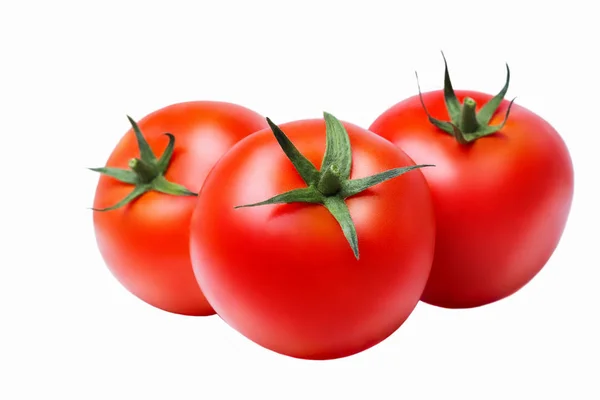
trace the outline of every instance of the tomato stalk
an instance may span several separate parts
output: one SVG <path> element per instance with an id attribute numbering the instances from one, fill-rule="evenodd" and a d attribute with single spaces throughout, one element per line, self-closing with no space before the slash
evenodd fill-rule
<path id="1" fill-rule="evenodd" d="M 464 102 L 460 111 L 460 119 L 459 128 L 461 132 L 468 133 L 476 132 L 479 127 L 476 115 L 476 107 L 477 105 L 474 99 L 467 97 L 462 101 Z"/>
<path id="2" fill-rule="evenodd" d="M 91 208 L 96 211 L 110 211 L 124 206 L 146 193 L 150 191 L 155 191 L 170 195 L 181 196 L 197 196 L 197 194 L 189 190 L 183 186 L 169 181 L 164 176 L 168 168 L 173 154 L 175 143 L 175 137 L 170 133 L 164 133 L 168 138 L 168 143 L 162 155 L 158 159 L 144 137 L 138 125 L 131 117 L 127 117 L 132 126 L 138 145 L 140 152 L 140 158 L 132 158 L 128 163 L 130 170 L 112 167 L 88 168 L 91 170 L 106 175 L 126 184 L 130 184 L 134 186 L 133 190 L 124 198 L 112 206 L 100 209 Z"/>
<path id="3" fill-rule="evenodd" d="M 298 150 L 281 129 L 267 117 L 267 121 L 278 143 L 307 186 L 302 188 L 296 189 L 274 196 L 269 199 L 256 203 L 237 206 L 234 208 L 251 207 L 265 205 L 297 202 L 319 204 L 324 206 L 337 221 L 357 260 L 359 259 L 359 250 L 356 229 L 345 200 L 366 190 L 371 187 L 397 177 L 407 172 L 415 169 L 434 165 L 415 165 L 392 169 L 370 176 L 358 179 L 349 179 L 352 165 L 352 154 L 349 136 L 343 124 L 331 114 L 323 112 L 326 128 L 326 146 L 320 171 Z"/>
<path id="4" fill-rule="evenodd" d="M 144 183 L 148 183 L 158 176 L 158 171 L 153 165 L 142 160 L 137 158 L 132 158 L 128 164 L 132 171 L 136 173 L 140 181 Z"/>
<path id="5" fill-rule="evenodd" d="M 507 108 L 504 120 L 498 125 L 489 125 L 492 118 L 501 104 L 508 89 L 510 80 L 510 70 L 508 64 L 506 64 L 507 74 L 505 84 L 498 94 L 491 99 L 477 112 L 477 104 L 472 98 L 468 97 L 464 99 L 462 105 L 458 100 L 452 85 L 445 56 L 442 51 L 445 66 L 444 87 L 444 96 L 446 108 L 450 117 L 450 121 L 443 121 L 432 117 L 426 107 L 422 95 L 418 78 L 418 74 L 416 72 L 417 84 L 421 103 L 426 114 L 430 122 L 443 131 L 455 137 L 458 142 L 465 145 L 470 143 L 478 139 L 495 133 L 502 129 L 508 119 L 515 97 L 511 100 Z"/>
<path id="6" fill-rule="evenodd" d="M 322 194 L 326 196 L 331 196 L 337 194 L 341 190 L 342 184 L 341 178 L 338 167 L 336 165 L 332 165 L 324 171 L 321 175 L 317 184 L 317 190 Z"/>

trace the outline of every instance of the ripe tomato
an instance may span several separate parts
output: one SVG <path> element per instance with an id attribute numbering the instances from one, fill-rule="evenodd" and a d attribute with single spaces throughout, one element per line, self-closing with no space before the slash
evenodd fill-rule
<path id="1" fill-rule="evenodd" d="M 92 169 L 102 173 L 98 183 L 94 203 L 94 226 L 99 250 L 110 270 L 125 288 L 144 301 L 162 310 L 185 315 L 213 315 L 214 311 L 200 290 L 194 276 L 189 256 L 189 221 L 197 199 L 197 195 L 207 174 L 219 157 L 244 136 L 268 126 L 262 116 L 241 106 L 220 102 L 199 101 L 174 104 L 151 113 L 139 122 L 140 137 L 136 139 L 134 129 L 129 130 L 119 142 L 107 161 L 108 168 Z M 139 127 L 130 118 L 133 128 Z"/>
<path id="2" fill-rule="evenodd" d="M 510 77 L 508 66 L 506 84 L 497 96 L 473 91 L 453 90 L 446 65 L 445 91 L 434 91 L 409 98 L 395 105 L 378 117 L 369 129 L 396 144 L 417 162 L 432 162 L 437 167 L 423 170 L 431 190 L 435 207 L 437 232 L 435 256 L 430 277 L 422 298 L 426 303 L 448 308 L 466 308 L 484 305 L 507 297 L 526 285 L 545 265 L 557 246 L 567 220 L 573 196 L 573 167 L 567 147 L 555 129 L 541 117 L 525 108 L 504 100 Z M 457 130 L 444 121 L 451 119 Z"/>
<path id="3" fill-rule="evenodd" d="M 259 345 L 284 355 L 308 359 L 327 359 L 348 356 L 373 346 L 391 334 L 404 322 L 418 302 L 430 271 L 434 245 L 434 216 L 428 187 L 419 169 L 400 175 L 408 170 L 420 167 L 391 143 L 368 131 L 325 114 L 325 122 L 319 119 L 291 122 L 255 133 L 241 141 L 218 162 L 207 178 L 191 221 L 191 248 L 192 262 L 199 284 L 216 311 L 228 324 Z M 392 168 L 391 173 L 365 178 Z M 259 201 L 251 207 L 233 208 Z M 271 201 L 259 202 L 274 196 Z"/>

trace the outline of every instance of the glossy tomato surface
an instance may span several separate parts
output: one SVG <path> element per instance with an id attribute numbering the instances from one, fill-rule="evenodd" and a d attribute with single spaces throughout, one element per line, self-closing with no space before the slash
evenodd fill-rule
<path id="1" fill-rule="evenodd" d="M 195 273 L 205 294 L 219 315 L 231 326 L 256 343 L 276 352 L 298 358 L 329 359 L 351 355 L 377 344 L 394 332 L 409 316 L 418 302 L 430 271 L 433 253 L 435 228 L 431 199 L 424 177 L 418 168 L 346 200 L 357 231 L 360 259 L 356 259 L 336 220 L 323 205 L 294 203 L 233 209 L 236 206 L 261 201 L 286 191 L 306 186 L 278 144 L 271 130 L 267 129 L 252 135 L 240 142 L 219 161 L 208 177 L 200 195 L 191 223 L 191 254 Z M 352 145 L 353 161 L 350 178 L 360 178 L 393 168 L 414 165 L 413 161 L 391 143 L 355 125 L 344 123 Z M 319 169 L 325 149 L 325 124 L 323 120 L 303 120 L 279 125 L 295 146 Z"/>
<path id="2" fill-rule="evenodd" d="M 431 274 L 422 298 L 426 303 L 449 308 L 467 308 L 488 304 L 511 295 L 528 283 L 546 264 L 558 244 L 566 224 L 573 197 L 573 167 L 567 147 L 555 129 L 539 116 L 515 103 L 504 127 L 497 133 L 479 139 L 468 145 L 461 145 L 453 137 L 438 129 L 429 122 L 418 97 L 414 96 L 395 105 L 380 116 L 369 129 L 394 143 L 402 149 L 417 163 L 425 162 L 435 164 L 436 168 L 422 169 L 431 189 L 435 209 L 437 232 L 435 256 Z M 432 116 L 445 121 L 449 120 L 442 91 L 423 93 L 424 103 Z M 477 92 L 456 90 L 456 94 L 461 103 L 466 96 L 472 97 L 480 106 L 493 96 Z M 509 101 L 504 100 L 489 124 L 498 125 L 503 121 Z"/>
<path id="3" fill-rule="evenodd" d="M 149 304 L 166 311 L 187 315 L 212 315 L 214 311 L 199 288 L 194 276 L 189 256 L 189 222 L 197 200 L 197 196 L 176 196 L 154 192 L 148 192 L 130 204 L 114 210 L 101 212 L 95 210 L 93 217 L 98 246 L 107 266 L 117 279 L 133 294 Z M 141 131 L 157 157 L 162 154 L 168 142 L 167 132 L 175 136 L 175 149 L 165 177 L 170 181 L 180 184 L 197 193 L 200 189 L 206 176 L 215 163 L 231 146 L 244 137 L 267 126 L 264 118 L 258 114 L 241 106 L 220 102 L 199 101 L 174 104 L 153 112 L 138 122 Z M 95 209 L 111 206 L 131 192 L 132 186 L 102 175 L 97 186 L 94 204 Z M 140 155 L 134 132 L 130 129 L 119 142 L 107 161 L 107 166 L 127 169 L 129 160 Z"/>

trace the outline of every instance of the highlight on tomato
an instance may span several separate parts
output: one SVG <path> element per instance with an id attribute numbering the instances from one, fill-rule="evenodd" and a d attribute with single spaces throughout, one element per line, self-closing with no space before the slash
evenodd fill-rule
<path id="1" fill-rule="evenodd" d="M 197 284 L 192 268 L 189 253 L 189 222 L 205 177 L 218 159 L 241 138 L 268 126 L 262 116 L 242 106 L 223 102 L 194 101 L 174 104 L 155 111 L 137 122 L 129 118 L 132 127 L 117 144 L 104 167 L 91 169 L 101 174 L 95 193 L 93 219 L 98 248 L 110 271 L 127 290 L 150 305 L 169 312 L 193 316 L 213 315 L 214 311 Z"/>
<path id="2" fill-rule="evenodd" d="M 404 100 L 388 109 L 373 122 L 369 129 L 397 145 L 416 162 L 431 162 L 437 167 L 422 170 L 432 194 L 436 218 L 436 248 L 431 274 L 422 298 L 425 303 L 448 308 L 465 308 L 481 306 L 508 297 L 526 285 L 545 266 L 558 245 L 569 216 L 574 190 L 573 168 L 568 149 L 560 135 L 547 121 L 528 109 L 505 99 L 510 79 L 510 71 L 507 64 L 505 86 L 495 95 L 468 90 L 454 90 L 445 57 L 444 89 L 419 94 Z"/>
<path id="3" fill-rule="evenodd" d="M 435 233 L 433 209 L 429 190 L 420 169 L 431 164 L 417 165 L 402 151 L 386 140 L 353 124 L 341 122 L 327 112 L 322 119 L 301 120 L 277 126 L 268 119 L 269 128 L 253 134 L 240 141 L 220 159 L 208 176 L 199 195 L 190 225 L 192 265 L 202 291 L 221 318 L 246 337 L 265 348 L 291 357 L 309 359 L 329 359 L 349 356 L 376 345 L 397 330 L 409 316 L 418 302 L 426 283 L 432 263 Z"/>

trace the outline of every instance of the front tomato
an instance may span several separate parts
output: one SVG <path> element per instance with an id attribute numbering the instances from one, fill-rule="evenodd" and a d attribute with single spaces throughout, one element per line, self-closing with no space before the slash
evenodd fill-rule
<path id="1" fill-rule="evenodd" d="M 432 205 L 427 184 L 412 160 L 392 144 L 370 132 L 348 123 L 342 124 L 331 115 L 325 113 L 325 120 L 304 120 L 271 127 L 248 137 L 237 144 L 217 163 L 205 182 L 191 221 L 191 252 L 194 271 L 207 298 L 221 317 L 234 328 L 253 341 L 276 352 L 298 358 L 325 359 L 344 357 L 364 350 L 380 342 L 395 331 L 407 318 L 418 302 L 430 271 L 435 232 Z"/>
<path id="2" fill-rule="evenodd" d="M 139 125 L 130 119 L 132 127 L 120 141 L 107 161 L 107 167 L 92 169 L 102 174 L 97 187 L 94 203 L 94 226 L 99 250 L 110 270 L 123 286 L 143 301 L 163 310 L 184 315 L 213 315 L 214 311 L 199 288 L 194 276 L 189 256 L 189 222 L 197 199 L 196 195 L 209 171 L 221 155 L 240 139 L 267 126 L 262 116 L 241 106 L 219 102 L 197 101 L 174 104 L 156 111 L 139 121 Z"/>
<path id="3" fill-rule="evenodd" d="M 417 163 L 426 160 L 437 166 L 423 171 L 431 189 L 436 215 L 437 234 L 435 255 L 430 278 L 423 295 L 424 302 L 447 308 L 464 308 L 482 306 L 507 297 L 526 285 L 546 264 L 558 244 L 567 221 L 573 196 L 573 170 L 569 153 L 562 139 L 552 126 L 531 111 L 503 99 L 508 87 L 509 74 L 503 89 L 496 96 L 470 91 L 454 91 L 446 67 L 445 90 L 431 92 L 402 101 L 379 116 L 369 129 L 399 146 Z"/>

